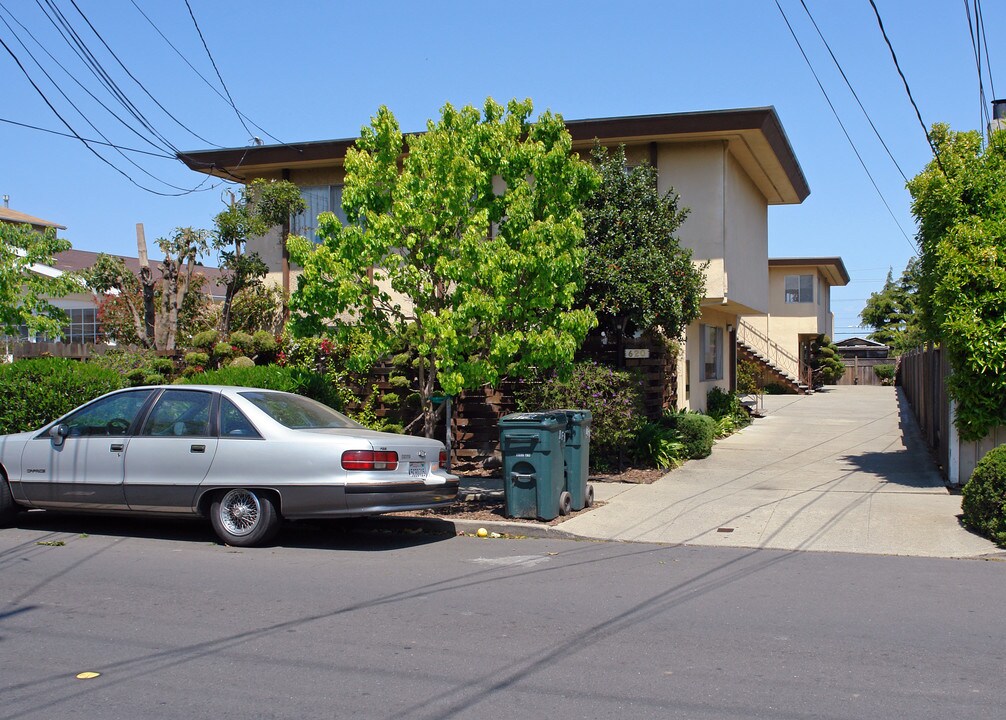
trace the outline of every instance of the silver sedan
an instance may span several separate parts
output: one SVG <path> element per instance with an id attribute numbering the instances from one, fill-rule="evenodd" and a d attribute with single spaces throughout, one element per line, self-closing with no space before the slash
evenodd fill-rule
<path id="1" fill-rule="evenodd" d="M 249 546 L 266 542 L 277 532 L 281 517 L 295 519 L 358 516 L 447 505 L 457 498 L 458 478 L 445 472 L 445 446 L 437 440 L 372 431 L 325 405 L 297 395 L 254 388 L 174 385 L 131 388 L 103 395 L 36 431 L 0 437 L 0 525 L 10 523 L 20 509 L 37 508 L 76 511 L 208 516 L 218 536 L 228 545 Z"/>

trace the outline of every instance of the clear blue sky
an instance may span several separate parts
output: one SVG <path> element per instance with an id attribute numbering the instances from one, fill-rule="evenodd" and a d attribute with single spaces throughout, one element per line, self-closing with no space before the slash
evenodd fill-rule
<path id="1" fill-rule="evenodd" d="M 405 130 L 420 130 L 445 102 L 480 104 L 484 98 L 530 97 L 538 110 L 549 108 L 570 119 L 774 105 L 810 184 L 812 194 L 802 205 L 773 207 L 769 213 L 770 256 L 842 256 L 854 282 L 833 294 L 838 338 L 854 334 L 864 299 L 881 286 L 889 266 L 898 274 L 915 251 L 908 239 L 915 231 L 903 178 L 870 128 L 798 0 L 780 1 L 823 84 L 896 219 L 892 219 L 846 139 L 773 0 L 724 0 L 704 2 L 438 2 L 426 3 L 190 0 L 191 7 L 235 105 L 259 127 L 243 128 L 232 108 L 171 49 L 159 30 L 218 91 L 221 87 L 183 0 L 75 0 L 79 8 L 132 75 L 179 123 L 156 106 L 100 43 L 69 0 L 51 0 L 141 115 L 171 146 L 184 150 L 245 146 L 252 135 L 289 142 L 354 137 L 381 103 L 390 106 Z M 194 193 L 168 198 L 141 190 L 75 140 L 0 122 L 0 194 L 10 195 L 10 208 L 66 225 L 64 235 L 79 249 L 135 255 L 135 223 L 144 222 L 149 243 L 178 226 L 210 227 L 228 186 L 215 180 Z M 965 8 L 975 3 L 950 0 L 875 0 L 925 123 L 946 122 L 956 129 L 981 128 L 978 75 Z M 910 179 L 932 157 L 867 0 L 806 0 L 806 4 L 898 164 Z M 34 2 L 0 3 L 0 37 L 16 54 L 45 95 L 80 135 L 140 149 L 154 149 L 91 99 L 46 53 L 135 128 L 140 123 L 112 100 Z M 67 131 L 6 51 L 0 47 L 3 88 L 0 119 Z M 173 160 L 126 153 L 143 171 L 106 148 L 98 151 L 138 183 L 169 194 L 197 186 L 205 179 Z M 1006 98 L 1006 1 L 985 0 L 983 10 L 996 94 Z M 21 38 L 57 83 L 48 81 L 16 38 Z M 98 128 L 92 129 L 58 92 L 57 84 Z"/>

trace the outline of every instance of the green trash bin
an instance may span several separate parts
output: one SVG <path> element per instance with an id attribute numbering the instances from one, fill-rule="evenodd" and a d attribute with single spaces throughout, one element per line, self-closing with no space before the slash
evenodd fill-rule
<path id="1" fill-rule="evenodd" d="M 565 415 L 567 423 L 564 446 L 566 489 L 570 493 L 572 510 L 579 510 L 593 505 L 594 494 L 593 487 L 588 483 L 589 471 L 589 450 L 592 416 L 591 411 L 584 409 L 565 409 L 557 411 Z"/>
<path id="2" fill-rule="evenodd" d="M 507 517 L 550 520 L 570 512 L 571 498 L 565 488 L 563 440 L 567 422 L 564 414 L 553 412 L 510 413 L 499 420 L 500 447 L 502 455 L 504 492 Z"/>

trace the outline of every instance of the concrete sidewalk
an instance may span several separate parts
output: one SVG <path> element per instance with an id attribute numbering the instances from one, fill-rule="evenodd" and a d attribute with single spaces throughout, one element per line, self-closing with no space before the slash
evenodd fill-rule
<path id="1" fill-rule="evenodd" d="M 585 538 L 682 544 L 944 557 L 977 557 L 1000 554 L 994 544 L 963 529 L 959 524 L 960 496 L 949 493 L 922 441 L 915 420 L 895 387 L 834 387 L 810 396 L 765 396 L 766 416 L 741 432 L 718 442 L 709 458 L 689 462 L 650 485 L 630 485 L 612 495 L 604 485 L 594 485 L 605 505 L 561 523 L 556 529 Z"/>

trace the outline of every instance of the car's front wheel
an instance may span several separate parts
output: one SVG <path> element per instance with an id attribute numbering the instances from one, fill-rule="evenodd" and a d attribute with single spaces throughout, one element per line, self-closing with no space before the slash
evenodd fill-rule
<path id="1" fill-rule="evenodd" d="M 218 536 L 223 542 L 231 546 L 248 547 L 264 543 L 274 536 L 279 527 L 280 516 L 269 496 L 263 492 L 246 489 L 232 489 L 216 496 L 210 508 L 211 521 Z"/>
<path id="2" fill-rule="evenodd" d="M 4 526 L 13 521 L 20 508 L 15 502 L 12 495 L 7 479 L 0 470 L 0 526 Z"/>

